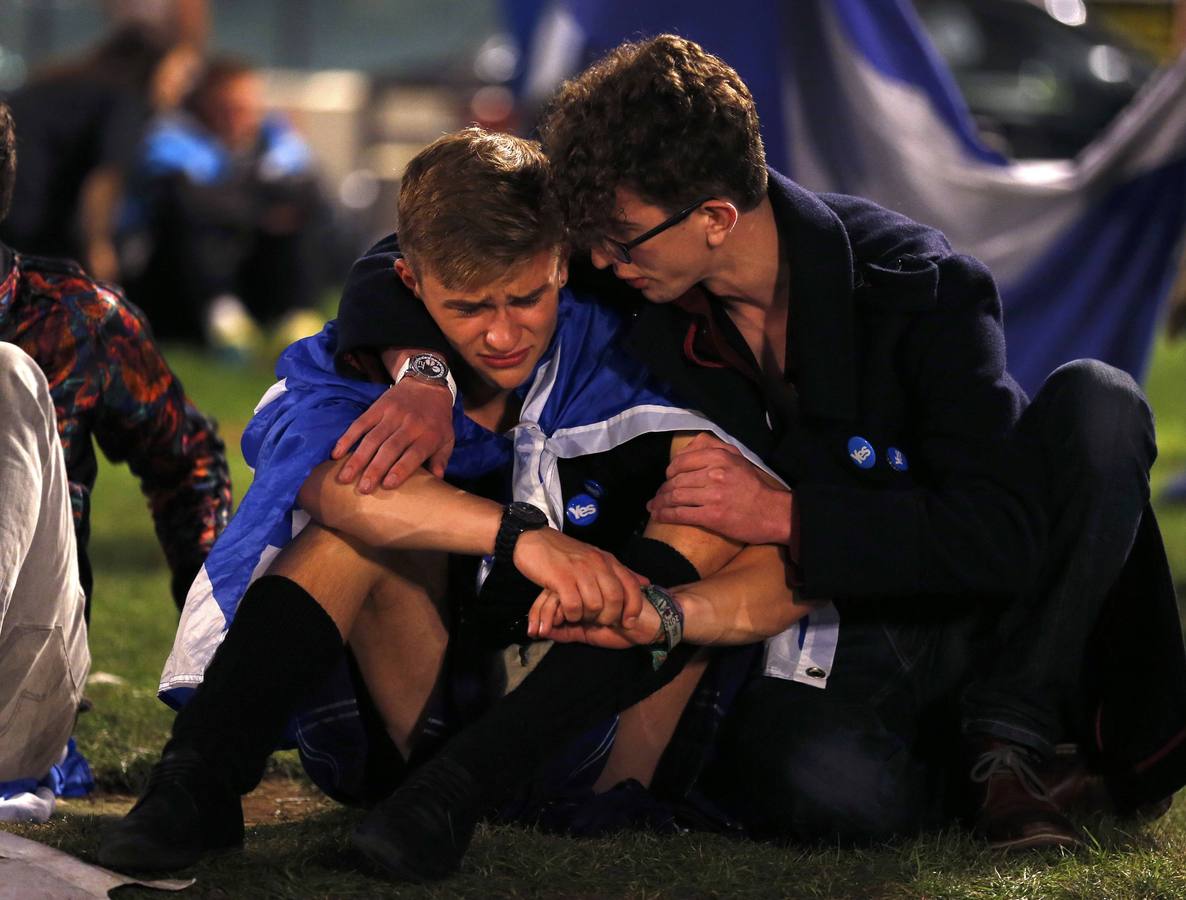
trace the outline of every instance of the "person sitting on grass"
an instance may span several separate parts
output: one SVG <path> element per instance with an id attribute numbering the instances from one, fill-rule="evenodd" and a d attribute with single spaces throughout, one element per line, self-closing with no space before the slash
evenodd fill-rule
<path id="1" fill-rule="evenodd" d="M 55 790 L 47 775 L 63 760 L 74 725 L 90 665 L 85 616 L 85 594 L 80 581 L 65 464 L 57 431 L 55 411 L 45 376 L 34 360 L 13 344 L 0 342 L 0 481 L 0 789 L 0 821 L 47 821 L 55 805 Z"/>
<path id="2" fill-rule="evenodd" d="M 80 796 L 94 787 L 88 764 L 70 740 L 90 664 L 86 635 L 93 581 L 88 552 L 91 496 L 98 472 L 95 441 L 111 460 L 128 462 L 149 501 L 158 537 L 172 573 L 173 596 L 178 608 L 231 510 L 231 485 L 223 445 L 214 423 L 194 407 L 158 349 L 140 313 L 115 287 L 95 280 L 71 260 L 32 256 L 0 243 L 0 346 L 3 374 L 0 482 L 0 818 L 49 818 L 57 795 Z M 0 224 L 5 220 L 16 183 L 16 131 L 10 107 L 0 102 Z"/>
<path id="3" fill-rule="evenodd" d="M 133 300 L 142 306 L 157 333 L 167 338 L 232 350 L 261 328 L 282 330 L 311 309 L 326 278 L 328 211 L 316 173 L 312 151 L 296 129 L 281 115 L 267 111 L 263 76 L 248 62 L 227 56 L 208 60 L 182 109 L 157 118 L 148 129 L 129 186 L 120 229 L 124 281 Z M 175 273 L 188 273 L 180 283 Z"/>
<path id="4" fill-rule="evenodd" d="M 471 129 L 439 139 L 408 164 L 398 208 L 405 253 L 395 269 L 446 335 L 458 365 L 457 445 L 444 482 L 421 469 L 397 490 L 363 494 L 340 482 L 330 452 L 341 431 L 387 387 L 335 374 L 336 328 L 291 346 L 277 366 L 283 381 L 267 393 L 243 440 L 257 479 L 191 591 L 161 689 L 183 705 L 144 798 L 106 835 L 98 856 L 108 866 L 138 870 L 175 869 L 242 842 L 241 794 L 254 788 L 295 712 L 295 739 L 310 777 L 338 800 L 375 806 L 355 831 L 354 844 L 366 859 L 397 879 L 418 881 L 444 876 L 458 867 L 479 816 L 532 780 L 544 795 L 569 779 L 555 759 L 569 743 L 626 709 L 599 787 L 650 781 L 686 700 L 708 665 L 695 645 L 749 645 L 786 629 L 808 609 L 795 602 L 781 550 L 723 539 L 696 527 L 647 523 L 646 510 L 675 451 L 712 443 L 755 459 L 717 427 L 668 400 L 664 388 L 618 349 L 625 318 L 603 305 L 565 290 L 564 228 L 551 193 L 549 168 L 536 143 Z M 416 768 L 438 743 L 447 648 L 458 662 L 471 664 L 481 650 L 527 642 L 532 637 L 558 641 L 528 675 L 513 661 L 509 680 L 518 685 Z M 424 359 L 408 361 L 417 378 L 445 379 Z M 744 670 L 746 652 L 723 657 Z M 444 819 L 433 802 L 449 798 Z"/>

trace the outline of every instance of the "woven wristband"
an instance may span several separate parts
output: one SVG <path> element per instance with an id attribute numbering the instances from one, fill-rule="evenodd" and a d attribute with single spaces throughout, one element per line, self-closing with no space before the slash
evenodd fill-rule
<path id="1" fill-rule="evenodd" d="M 668 591 L 661 587 L 652 584 L 641 587 L 642 593 L 658 614 L 664 638 L 664 646 L 660 649 L 652 650 L 652 660 L 654 668 L 658 669 L 666 659 L 669 652 L 682 641 L 684 626 L 684 613 L 678 602 Z"/>

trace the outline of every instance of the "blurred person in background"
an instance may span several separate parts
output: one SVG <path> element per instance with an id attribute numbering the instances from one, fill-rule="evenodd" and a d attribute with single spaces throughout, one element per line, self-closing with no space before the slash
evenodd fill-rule
<path id="1" fill-rule="evenodd" d="M 263 79 L 249 63 L 228 57 L 211 59 L 181 112 L 157 120 L 145 139 L 122 225 L 122 254 L 129 297 L 144 309 L 159 337 L 241 348 L 252 341 L 257 323 L 268 328 L 313 304 L 324 275 L 316 239 L 329 217 L 307 144 L 284 118 L 266 111 Z"/>
<path id="2" fill-rule="evenodd" d="M 76 259 L 98 280 L 116 280 L 120 274 L 113 239 L 114 222 L 127 172 L 151 114 L 176 106 L 190 86 L 198 57 L 189 45 L 171 45 L 156 31 L 134 23 L 119 27 L 78 60 L 48 68 L 6 99 L 19 129 L 19 152 L 23 160 L 8 218 L 0 229 L 0 239 L 29 253 Z"/>
<path id="3" fill-rule="evenodd" d="M 209 0 L 103 0 L 103 7 L 108 18 L 116 28 L 128 24 L 136 24 L 153 29 L 168 36 L 171 43 L 187 43 L 195 47 L 205 47 L 210 28 Z"/>
<path id="4" fill-rule="evenodd" d="M 0 341 L 19 346 L 43 370 L 54 405 L 67 476 L 77 546 L 78 576 L 89 606 L 93 580 L 88 555 L 90 497 L 98 473 L 94 440 L 110 460 L 128 463 L 146 495 L 172 576 L 172 597 L 180 610 L 190 585 L 230 515 L 232 499 L 225 449 L 214 424 L 191 403 L 155 344 L 140 311 L 126 301 L 116 288 L 96 282 L 73 261 L 26 255 L 0 243 Z M 16 163 L 13 116 L 0 103 L 0 221 L 12 192 Z"/>

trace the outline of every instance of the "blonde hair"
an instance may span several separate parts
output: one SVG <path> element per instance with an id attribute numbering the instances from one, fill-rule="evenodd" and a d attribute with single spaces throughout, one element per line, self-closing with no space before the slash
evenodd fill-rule
<path id="1" fill-rule="evenodd" d="M 415 272 L 429 271 L 447 288 L 469 291 L 497 279 L 512 266 L 564 243 L 565 231 L 554 193 L 549 163 L 536 142 L 501 133 L 488 132 L 475 126 L 441 137 L 417 154 L 405 168 L 399 198 L 399 239 L 402 252 Z"/>

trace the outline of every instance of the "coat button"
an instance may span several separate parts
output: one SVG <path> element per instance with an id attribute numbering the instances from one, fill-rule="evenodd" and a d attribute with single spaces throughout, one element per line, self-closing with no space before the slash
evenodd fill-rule
<path id="1" fill-rule="evenodd" d="M 819 667 L 815 666 L 811 666 L 806 669 L 805 672 L 809 677 L 817 679 L 824 679 L 827 675 L 826 671 Z"/>
<path id="2" fill-rule="evenodd" d="M 870 469 L 876 464 L 876 452 L 871 444 L 861 436 L 852 436 L 847 443 L 848 456 L 856 466 L 862 469 Z"/>

